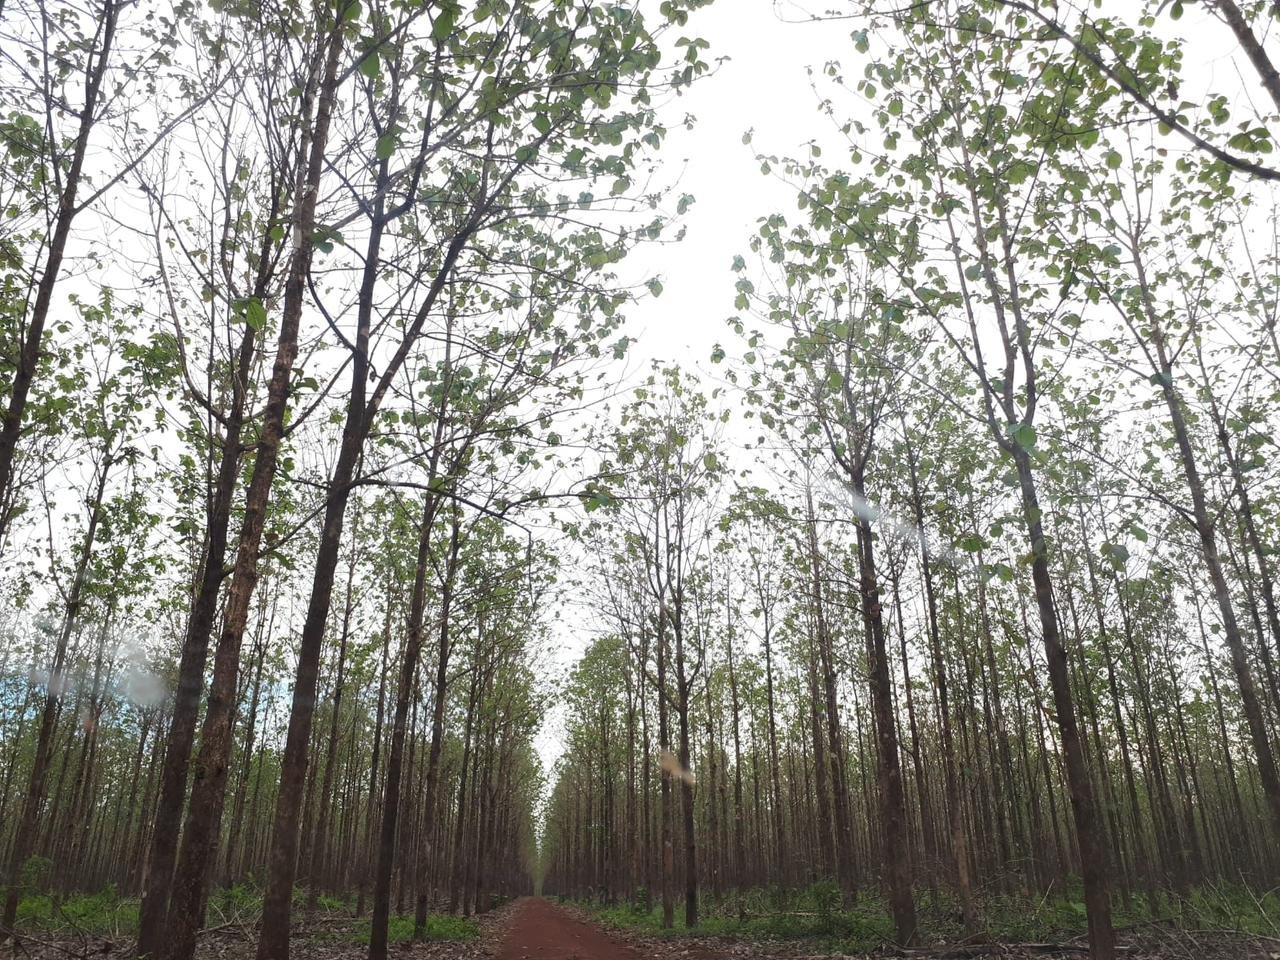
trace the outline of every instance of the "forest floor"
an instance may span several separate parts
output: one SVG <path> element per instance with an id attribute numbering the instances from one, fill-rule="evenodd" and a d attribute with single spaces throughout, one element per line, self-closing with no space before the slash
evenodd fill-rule
<path id="1" fill-rule="evenodd" d="M 606 931 L 584 911 L 528 897 L 508 907 L 495 948 L 498 960 L 877 960 L 893 958 L 916 960 L 978 960 L 995 957 L 1004 960 L 1081 960 L 1089 955 L 1082 939 L 1055 943 L 946 943 L 903 950 L 890 946 L 852 952 L 836 943 L 808 939 L 768 941 L 682 932 L 658 936 L 647 932 L 612 927 Z M 1129 960 L 1280 960 L 1280 938 L 1255 937 L 1228 931 L 1191 931 L 1155 924 L 1120 932 L 1120 956 Z"/>
<path id="2" fill-rule="evenodd" d="M 394 960 L 890 960 L 986 960 L 1083 960 L 1089 956 L 1082 937 L 1053 943 L 941 943 L 904 950 L 888 945 L 868 950 L 835 941 L 809 938 L 766 940 L 682 931 L 654 932 L 601 924 L 583 909 L 538 898 L 522 898 L 467 922 L 465 938 L 441 930 L 446 939 L 417 943 L 401 942 L 391 945 Z M 1280 960 L 1280 938 L 1251 936 L 1224 930 L 1188 930 L 1164 924 L 1149 924 L 1121 931 L 1119 956 L 1125 960 Z M 293 960 L 365 960 L 368 921 L 331 915 L 303 917 L 292 940 Z M 0 957 L 27 960 L 125 960 L 130 957 L 131 937 L 26 935 L 0 948 Z M 252 922 L 232 922 L 213 927 L 202 935 L 195 960 L 253 960 L 257 940 Z"/>
<path id="3" fill-rule="evenodd" d="M 503 932 L 497 954 L 499 960 L 641 960 L 641 955 L 635 949 L 603 931 L 598 925 L 540 898 L 526 898 L 514 904 L 509 925 Z"/>

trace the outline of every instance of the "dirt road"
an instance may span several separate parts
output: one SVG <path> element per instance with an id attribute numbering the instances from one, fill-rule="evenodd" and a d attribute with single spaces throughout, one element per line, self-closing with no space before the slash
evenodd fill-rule
<path id="1" fill-rule="evenodd" d="M 499 960 L 642 960 L 636 951 L 605 934 L 600 928 L 577 919 L 545 900 L 530 897 L 519 902 L 498 954 Z"/>

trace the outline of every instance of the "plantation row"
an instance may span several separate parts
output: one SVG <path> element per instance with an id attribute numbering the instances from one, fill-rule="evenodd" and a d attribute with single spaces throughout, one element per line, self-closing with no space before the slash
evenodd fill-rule
<path id="1" fill-rule="evenodd" d="M 189 960 L 228 897 L 263 959 L 288 957 L 295 916 L 340 900 L 369 917 L 369 956 L 385 958 L 395 912 L 412 914 L 416 936 L 431 934 L 430 912 L 470 913 L 533 886 L 541 765 L 532 746 L 551 687 L 533 668 L 544 659 L 554 559 L 523 517 L 578 493 L 578 483 L 552 488 L 556 413 L 577 408 L 600 364 L 625 352 L 621 307 L 635 296 L 612 272 L 632 247 L 663 235 L 662 195 L 630 188 L 666 132 L 651 100 L 686 86 L 708 67 L 678 29 L 702 0 L 676 0 L 646 13 L 579 0 L 413 3 L 349 0 L 199 4 L 181 0 L 14 0 L 0 4 L 0 571 L 0 851 L 5 855 L 0 939 L 22 940 L 42 918 L 67 927 L 72 894 L 113 886 L 136 905 L 136 952 L 165 960 Z"/>
<path id="2" fill-rule="evenodd" d="M 665 367 L 594 441 L 614 493 L 580 532 L 597 564 L 590 602 L 599 634 L 571 678 L 569 751 L 557 770 L 543 852 L 547 888 L 575 898 L 661 904 L 663 925 L 698 923 L 708 896 L 722 921 L 736 910 L 772 916 L 798 890 L 811 911 L 829 880 L 849 908 L 871 887 L 897 943 L 1007 931 L 1011 904 L 1062 903 L 1085 920 L 1092 957 L 1114 957 L 1116 917 L 1196 920 L 1192 902 L 1225 882 L 1261 931 L 1280 859 L 1278 538 L 1275 457 L 1280 395 L 1273 143 L 1280 84 L 1264 39 L 1272 15 L 1260 5 L 1206 3 L 1184 30 L 1182 3 L 1141 8 L 1009 2 L 844 5 L 856 59 L 814 71 L 819 111 L 839 133 L 796 156 L 758 155 L 762 173 L 794 184 L 799 210 L 763 214 L 747 255 L 735 258 L 737 302 L 712 388 Z M 1213 37 L 1227 41 L 1254 101 L 1217 90 L 1201 99 L 1191 57 L 1206 56 Z"/>
<path id="3" fill-rule="evenodd" d="M 259 960 L 286 960 L 306 918 L 366 913 L 370 960 L 410 925 L 417 939 L 534 888 L 674 924 L 774 922 L 814 932 L 849 924 L 901 945 L 1085 926 L 1092 958 L 1113 960 L 1118 928 L 1150 918 L 1270 930 L 1280 850 L 1280 601 L 1277 597 L 1280 253 L 1273 154 L 1280 104 L 1270 4 L 976 0 L 908 5 L 856 0 L 798 17 L 848 35 L 848 60 L 812 66 L 812 139 L 747 148 L 796 205 L 758 211 L 755 232 L 725 251 L 724 342 L 700 357 L 630 376 L 628 311 L 665 288 L 647 269 L 698 213 L 657 158 L 686 92 L 716 84 L 697 20 L 709 0 L 334 0 L 195 3 L 188 0 L 3 0 L 0 13 L 0 836 L 5 892 L 0 937 L 21 939 L 93 915 L 151 958 L 186 960 L 225 923 L 251 933 Z M 708 318 L 677 302 L 644 356 L 661 355 L 664 333 Z"/>

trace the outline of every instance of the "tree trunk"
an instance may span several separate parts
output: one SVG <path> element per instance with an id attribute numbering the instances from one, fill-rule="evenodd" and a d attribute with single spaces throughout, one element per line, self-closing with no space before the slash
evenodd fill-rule
<path id="1" fill-rule="evenodd" d="M 667 762 L 660 763 L 661 825 L 662 868 L 661 872 L 663 929 L 672 929 L 674 924 L 673 878 L 674 866 L 672 793 L 671 788 L 671 771 Z M 667 641 L 666 637 L 667 617 L 665 601 L 659 596 L 658 603 L 657 646 L 657 695 L 659 715 L 659 748 L 665 755 L 670 756 L 670 739 L 666 679 Z"/>
<path id="2" fill-rule="evenodd" d="M 906 810 L 902 783 L 897 733 L 892 698 L 892 685 L 875 560 L 873 532 L 864 511 L 858 518 L 859 564 L 861 604 L 868 647 L 872 706 L 876 720 L 877 764 L 882 822 L 884 830 L 883 845 L 884 867 L 889 889 L 890 908 L 899 945 L 908 947 L 915 940 L 917 924 L 911 876 L 910 850 L 906 834 Z M 862 502 L 867 502 L 862 477 L 856 472 L 851 479 L 854 495 Z"/>
<path id="3" fill-rule="evenodd" d="M 928 537 L 922 534 L 920 559 L 927 611 L 927 624 L 942 740 L 941 747 L 952 856 L 956 867 L 962 919 L 966 932 L 973 934 L 981 928 L 981 920 L 973 893 L 969 864 L 968 839 L 965 830 L 959 777 L 952 726 L 947 674 L 939 626 L 937 600 Z M 924 511 L 917 464 L 914 451 L 909 445 L 907 451 L 912 503 L 916 525 L 924 531 Z"/>
<path id="4" fill-rule="evenodd" d="M 236 365 L 232 373 L 232 401 L 225 419 L 217 481 L 206 514 L 206 545 L 199 585 L 191 607 L 177 672 L 177 685 L 160 777 L 160 785 L 148 861 L 146 888 L 140 907 L 137 953 L 141 956 L 157 956 L 162 948 L 178 844 L 178 829 L 186 794 L 188 770 L 203 687 L 208 648 L 217 611 L 218 598 L 224 575 L 230 518 L 242 451 L 241 435 L 256 332 L 245 323 Z M 265 277 L 259 274 L 258 295 L 265 291 Z"/>
<path id="5" fill-rule="evenodd" d="M 1154 342 L 1158 367 L 1156 375 L 1165 402 L 1192 504 L 1193 522 L 1218 608 L 1258 766 L 1260 779 L 1267 798 L 1276 836 L 1280 836 L 1280 779 L 1253 677 L 1243 636 L 1236 615 L 1229 585 L 1224 573 L 1213 522 L 1185 416 L 1182 399 L 1174 385 L 1172 361 L 1169 356 L 1162 327 L 1156 313 L 1141 251 L 1135 240 L 1131 248 L 1146 319 Z"/>
<path id="6" fill-rule="evenodd" d="M 345 33 L 342 14 L 351 0 L 339 0 L 341 7 L 323 48 L 324 62 L 308 82 L 302 105 L 304 129 L 318 95 L 313 127 L 298 153 L 308 158 L 295 193 L 298 205 L 292 221 L 295 239 L 286 280 L 280 330 L 244 512 L 235 565 L 225 604 L 222 629 L 216 649 L 214 668 L 179 859 L 179 866 L 168 923 L 168 960 L 191 960 L 205 909 L 209 875 L 221 819 L 233 729 L 234 697 L 240 651 L 252 595 L 258 579 L 258 562 L 267 508 L 284 434 L 284 422 L 298 344 L 298 334 L 312 255 L 317 197 L 338 80 L 338 66 Z M 282 932 L 287 948 L 288 930 L 269 929 L 264 922 L 263 937 L 278 939 Z M 264 901 L 264 921 L 268 916 L 268 904 Z M 293 787 L 301 797 L 300 782 Z"/>
<path id="7" fill-rule="evenodd" d="M 357 557 L 353 555 L 350 562 L 339 645 L 338 658 L 324 768 L 319 795 L 319 814 L 310 846 L 311 868 L 309 872 L 309 906 L 314 910 L 321 887 L 332 890 L 332 884 L 326 876 L 327 852 L 330 845 L 329 835 L 329 820 L 332 801 L 331 797 L 339 735 L 339 728 L 353 599 L 353 583 Z"/>
<path id="8" fill-rule="evenodd" d="M 429 496 L 426 501 L 419 533 L 419 541 L 409 619 L 409 631 L 401 666 L 387 762 L 382 816 L 373 894 L 372 925 L 369 953 L 370 960 L 385 960 L 387 952 L 392 877 L 399 813 L 401 770 L 407 719 L 414 678 L 417 671 L 423 635 L 426 603 L 426 578 L 431 558 L 431 535 L 438 503 L 438 497 Z M 438 760 L 437 716 L 442 717 L 443 707 L 439 679 L 447 668 L 447 633 L 443 627 L 448 615 L 447 606 L 442 612 L 442 647 L 437 668 L 437 695 L 433 710 L 433 733 L 429 764 L 433 767 Z M 428 825 L 432 815 L 433 785 L 429 781 L 426 814 Z M 456 554 L 457 529 L 455 524 L 453 541 Z"/>
<path id="9" fill-rule="evenodd" d="M 1067 654 L 1060 635 L 1049 570 L 1048 557 L 1031 459 L 1025 449 L 1018 447 L 1014 454 L 1022 497 L 1023 514 L 1032 551 L 1032 576 L 1055 709 L 1065 757 L 1069 795 L 1076 827 L 1089 928 L 1091 955 L 1095 960 L 1113 960 L 1115 953 L 1115 935 L 1112 927 L 1106 851 L 1099 843 L 1100 826 L 1097 821 L 1097 809 L 1081 743 L 1070 684 Z"/>

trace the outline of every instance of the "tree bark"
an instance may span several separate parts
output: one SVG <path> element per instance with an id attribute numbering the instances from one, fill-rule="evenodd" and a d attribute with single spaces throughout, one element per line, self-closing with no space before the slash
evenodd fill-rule
<path id="1" fill-rule="evenodd" d="M 386 769 L 386 778 L 373 894 L 372 925 L 369 953 L 370 960 L 385 960 L 387 953 L 392 875 L 398 825 L 402 762 L 407 720 L 414 677 L 417 671 L 423 635 L 426 603 L 426 580 L 431 554 L 431 536 L 438 504 L 438 496 L 427 496 L 421 523 L 409 619 L 409 630 L 399 676 Z M 442 730 L 443 704 L 439 682 L 441 675 L 447 676 L 447 605 L 442 602 L 441 623 L 441 648 L 437 666 L 436 702 L 433 706 L 433 730 L 428 767 L 433 768 L 438 761 L 440 746 L 437 730 Z M 434 787 L 428 773 L 426 824 L 431 824 Z M 451 553 L 456 554 L 458 533 L 455 521 Z"/>
<path id="2" fill-rule="evenodd" d="M 234 698 L 240 651 L 252 595 L 257 582 L 260 546 L 281 446 L 307 280 L 312 259 L 316 206 L 338 78 L 338 66 L 344 38 L 343 12 L 351 0 L 338 0 L 340 5 L 323 48 L 323 62 L 308 82 L 301 107 L 305 125 L 311 116 L 312 104 L 318 96 L 313 126 L 298 153 L 308 159 L 294 194 L 298 203 L 293 219 L 294 242 L 285 287 L 281 323 L 249 488 L 246 497 L 236 560 L 223 614 L 223 626 L 215 652 L 214 668 L 181 848 L 173 901 L 169 912 L 167 960 L 191 960 L 205 909 L 209 874 L 221 821 L 234 721 Z M 279 936 L 280 931 L 264 927 L 263 936 Z"/>
<path id="3" fill-rule="evenodd" d="M 910 850 L 906 834 L 906 811 L 901 774 L 898 740 L 892 698 L 892 685 L 875 560 L 873 531 L 864 511 L 858 516 L 859 566 L 861 605 L 868 646 L 872 707 L 876 719 L 877 763 L 882 824 L 884 829 L 883 846 L 884 867 L 889 889 L 890 908 L 899 945 L 908 947 L 915 940 L 917 924 L 911 876 Z M 855 473 L 851 480 L 854 496 L 867 503 L 862 475 Z"/>

